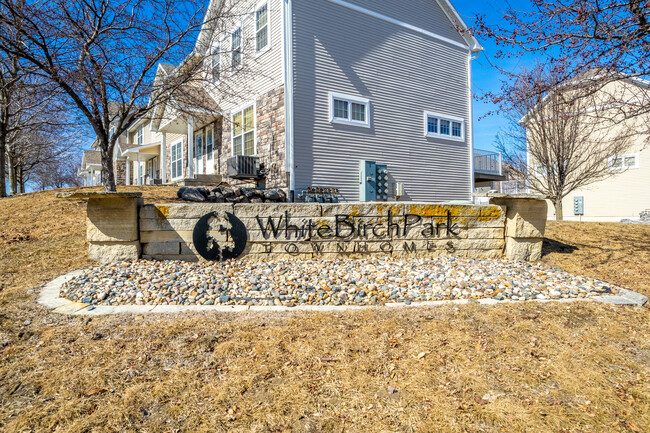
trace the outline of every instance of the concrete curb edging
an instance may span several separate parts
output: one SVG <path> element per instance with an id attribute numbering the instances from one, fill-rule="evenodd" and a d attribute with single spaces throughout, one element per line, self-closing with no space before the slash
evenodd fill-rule
<path id="1" fill-rule="evenodd" d="M 276 312 L 299 311 L 326 312 L 386 308 L 416 308 L 426 306 L 436 306 L 452 304 L 460 305 L 474 303 L 485 305 L 495 305 L 503 303 L 519 303 L 523 301 L 486 299 L 470 300 L 466 299 L 416 302 L 409 305 L 402 303 L 390 303 L 383 306 L 358 306 L 312 305 L 291 307 L 279 306 L 201 305 L 141 305 L 97 306 L 68 300 L 59 296 L 60 289 L 64 283 L 81 274 L 84 270 L 76 270 L 52 280 L 41 289 L 38 303 L 60 314 L 85 315 L 92 316 L 120 314 L 168 313 L 198 312 Z M 589 298 L 535 299 L 531 301 L 542 303 L 557 302 L 563 303 L 578 302 L 597 302 L 615 305 L 631 305 L 642 306 L 649 300 L 646 296 L 627 289 L 621 289 L 621 293 L 617 295 L 602 295 Z"/>

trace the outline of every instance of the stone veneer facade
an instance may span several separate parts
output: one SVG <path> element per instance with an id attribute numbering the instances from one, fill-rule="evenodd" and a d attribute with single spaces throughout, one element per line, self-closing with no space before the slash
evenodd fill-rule
<path id="1" fill-rule="evenodd" d="M 256 112 L 256 140 L 257 154 L 260 158 L 260 163 L 265 165 L 266 173 L 265 184 L 267 188 L 288 188 L 285 158 L 285 123 L 284 86 L 280 86 L 258 97 L 255 102 Z M 226 177 L 227 161 L 232 155 L 231 128 L 231 113 L 225 113 L 223 118 L 198 130 L 194 133 L 205 132 L 207 128 L 214 127 L 214 174 L 223 175 L 223 181 L 235 186 L 251 184 L 250 181 L 230 178 Z M 180 136 L 173 134 L 167 138 L 166 160 L 164 164 L 168 182 L 172 182 L 171 171 L 171 145 L 177 142 Z M 187 136 L 183 136 L 183 178 L 187 177 L 188 157 Z M 206 167 L 208 163 L 207 157 L 204 153 L 203 162 Z"/>
<path id="2" fill-rule="evenodd" d="M 116 185 L 126 185 L 126 161 L 122 160 L 114 160 L 113 163 L 114 172 L 115 180 Z"/>
<path id="3" fill-rule="evenodd" d="M 287 174 L 285 159 L 285 123 L 284 86 L 280 86 L 262 95 L 256 99 L 256 138 L 257 154 L 260 158 L 260 163 L 265 165 L 266 173 L 266 188 L 287 188 Z M 232 185 L 242 185 L 250 182 L 226 177 L 227 159 L 232 156 L 231 128 L 230 113 L 226 113 L 222 125 L 221 144 L 219 148 L 219 158 L 215 172 L 224 176 L 224 181 Z"/>

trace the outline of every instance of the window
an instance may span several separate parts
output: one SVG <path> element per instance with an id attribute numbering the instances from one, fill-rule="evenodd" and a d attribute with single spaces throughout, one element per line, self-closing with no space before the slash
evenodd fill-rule
<path id="1" fill-rule="evenodd" d="M 233 72 L 239 70 L 242 66 L 242 31 L 241 27 L 239 27 L 231 33 L 231 69 Z"/>
<path id="2" fill-rule="evenodd" d="M 211 127 L 207 129 L 206 134 L 206 159 L 209 161 L 213 160 L 213 151 L 214 147 L 213 128 Z"/>
<path id="3" fill-rule="evenodd" d="M 462 119 L 449 116 L 445 116 L 430 112 L 425 112 L 425 136 L 430 137 L 439 137 L 457 141 L 464 141 L 464 120 Z"/>
<path id="4" fill-rule="evenodd" d="M 329 96 L 330 100 L 330 122 L 359 126 L 370 127 L 369 112 L 370 101 L 367 99 L 343 95 L 330 92 Z"/>
<path id="5" fill-rule="evenodd" d="M 254 107 L 252 105 L 242 110 L 235 112 L 232 117 L 232 139 L 233 155 L 255 155 L 255 128 Z"/>
<path id="6" fill-rule="evenodd" d="M 144 185 L 144 181 L 143 172 L 144 174 L 143 165 L 146 163 L 142 162 L 137 162 L 137 167 L 138 185 Z"/>
<path id="7" fill-rule="evenodd" d="M 209 65 L 210 65 L 210 69 L 208 72 L 209 78 L 213 84 L 217 84 L 221 78 L 221 50 L 220 45 L 213 48 Z"/>
<path id="8" fill-rule="evenodd" d="M 256 37 L 256 51 L 260 52 L 268 48 L 269 44 L 269 20 L 268 1 L 259 6 L 255 13 Z"/>
<path id="9" fill-rule="evenodd" d="M 113 126 L 111 126 L 109 132 L 109 139 L 111 139 L 115 132 L 115 127 Z"/>
<path id="10" fill-rule="evenodd" d="M 202 161 L 203 153 L 203 134 L 201 133 L 197 133 L 196 135 L 195 133 L 194 146 L 194 156 L 197 161 Z"/>
<path id="11" fill-rule="evenodd" d="M 178 142 L 171 146 L 171 167 L 172 179 L 176 179 L 182 177 L 182 142 Z"/>
<path id="12" fill-rule="evenodd" d="M 627 154 L 609 158 L 609 166 L 610 170 L 622 170 L 638 168 L 638 154 Z"/>
<path id="13" fill-rule="evenodd" d="M 143 133 L 144 127 L 141 127 L 137 130 L 136 135 L 136 144 L 138 145 L 142 145 L 143 143 Z"/>

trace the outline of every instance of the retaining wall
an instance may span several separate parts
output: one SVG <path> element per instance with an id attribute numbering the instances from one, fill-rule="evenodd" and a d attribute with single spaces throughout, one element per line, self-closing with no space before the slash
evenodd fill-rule
<path id="1" fill-rule="evenodd" d="M 396 257 L 433 257 L 443 255 L 478 258 L 506 257 L 517 260 L 538 260 L 541 256 L 546 219 L 546 203 L 544 199 L 527 196 L 492 196 L 489 205 L 416 203 L 356 203 L 334 204 L 293 203 L 229 204 L 190 203 L 143 205 L 139 193 L 58 193 L 59 198 L 88 198 L 87 217 L 87 231 L 90 258 L 104 263 L 142 258 L 165 260 L 224 260 L 238 258 L 261 260 L 291 258 L 391 256 Z"/>

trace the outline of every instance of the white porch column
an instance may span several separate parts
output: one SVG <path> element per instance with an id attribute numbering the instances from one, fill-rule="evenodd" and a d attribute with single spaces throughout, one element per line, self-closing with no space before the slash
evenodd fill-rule
<path id="1" fill-rule="evenodd" d="M 167 164 L 167 153 L 166 148 L 167 146 L 166 133 L 162 132 L 161 150 L 160 155 L 160 162 L 161 180 L 162 184 L 166 184 L 167 180 L 166 172 Z"/>
<path id="2" fill-rule="evenodd" d="M 129 158 L 127 156 L 126 161 L 126 179 L 125 184 L 128 185 L 126 186 L 131 185 L 131 162 Z"/>
<path id="3" fill-rule="evenodd" d="M 189 116 L 187 121 L 188 127 L 188 153 L 187 151 L 188 159 L 188 178 L 194 178 L 194 121 L 192 116 Z"/>
<path id="4" fill-rule="evenodd" d="M 137 182 L 136 184 L 138 185 L 142 185 L 142 181 L 141 176 L 142 171 L 140 159 L 140 155 L 138 152 L 137 157 L 137 168 L 136 172 Z"/>
<path id="5" fill-rule="evenodd" d="M 96 186 L 95 177 L 95 170 L 93 169 L 91 169 L 91 186 Z"/>

